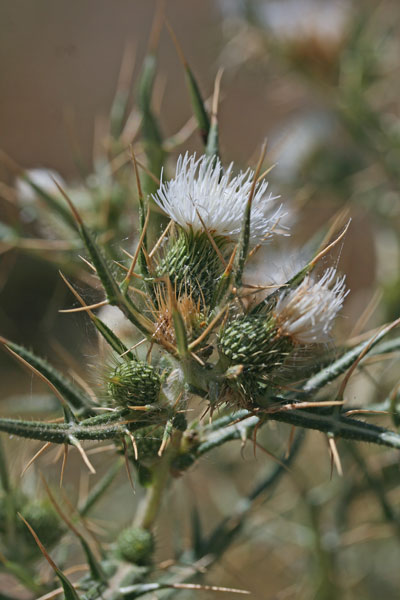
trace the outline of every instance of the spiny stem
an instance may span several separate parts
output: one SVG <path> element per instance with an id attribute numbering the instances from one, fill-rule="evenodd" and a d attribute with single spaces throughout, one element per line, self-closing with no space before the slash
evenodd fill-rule
<path id="1" fill-rule="evenodd" d="M 173 459 L 177 454 L 182 436 L 182 432 L 178 431 L 174 431 L 171 436 L 170 443 L 153 472 L 153 479 L 151 487 L 149 488 L 145 497 L 139 507 L 135 520 L 135 525 L 145 529 L 151 529 L 153 526 L 161 506 L 162 498 L 170 477 L 170 466 Z"/>

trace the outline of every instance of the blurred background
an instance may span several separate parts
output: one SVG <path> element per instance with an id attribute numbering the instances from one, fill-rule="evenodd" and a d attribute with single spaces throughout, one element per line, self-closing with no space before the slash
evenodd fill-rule
<path id="1" fill-rule="evenodd" d="M 269 175 L 271 188 L 288 207 L 291 237 L 282 244 L 266 250 L 253 269 L 265 281 L 277 279 L 297 261 L 311 237 L 318 236 L 335 216 L 353 219 L 344 244 L 334 257 L 351 290 L 336 333 L 339 342 L 400 316 L 400 104 L 400 5 L 396 1 L 248 0 L 165 0 L 165 12 L 205 98 L 211 97 L 218 68 L 223 68 L 219 114 L 221 156 L 225 164 L 235 160 L 239 168 L 255 167 L 262 142 L 268 138 L 268 164 L 277 164 Z M 137 213 L 133 180 L 116 167 L 111 176 L 104 169 L 118 91 L 125 93 L 125 135 L 113 136 L 112 157 L 118 161 L 131 140 L 141 140 L 140 78 L 149 46 L 156 3 L 150 0 L 68 0 L 3 0 L 0 7 L 0 182 L 0 334 L 28 346 L 60 366 L 67 360 L 79 370 L 84 363 L 92 381 L 96 381 L 96 337 L 83 315 L 60 315 L 57 310 L 73 302 L 58 274 L 59 265 L 86 291 L 91 282 L 75 270 L 79 248 L 73 235 L 39 202 L 40 196 L 23 180 L 23 170 L 51 169 L 71 191 L 71 195 L 104 236 L 115 208 L 112 234 L 107 239 L 111 249 L 134 242 Z M 206 581 L 248 588 L 257 599 L 366 599 L 399 597 L 400 522 L 398 456 L 394 451 L 359 448 L 357 459 L 339 443 L 345 474 L 331 477 L 329 452 L 323 436 L 309 434 L 293 471 L 248 518 L 245 530 Z M 240 499 L 271 466 L 271 458 L 247 448 L 242 457 L 239 445 L 217 451 L 177 483 L 164 512 L 179 521 L 196 499 L 202 520 L 207 531 L 232 510 Z M 179 152 L 202 150 L 201 139 L 190 121 L 192 112 L 182 65 L 166 27 L 160 31 L 152 107 L 168 151 L 164 161 L 169 173 Z M 50 409 L 44 388 L 1 353 L 2 413 L 21 416 Z M 383 403 L 398 381 L 394 359 L 362 369 L 348 388 L 348 400 L 362 405 Z M 263 431 L 260 442 L 279 455 L 285 449 L 286 429 L 270 427 Z M 16 476 L 35 444 L 11 439 L 8 449 Z M 169 557 L 173 527 L 169 518 L 159 529 L 160 560 Z M 119 507 L 129 487 L 123 475 L 113 487 L 113 502 Z M 109 208 L 104 222 L 96 221 L 105 197 Z M 70 497 L 78 497 L 70 464 Z M 134 497 L 126 523 L 133 514 L 138 499 Z M 199 597 L 217 598 L 217 594 L 199 592 Z M 50 185 L 47 173 L 37 184 Z M 23 485 L 37 486 L 33 476 Z M 126 212 L 117 212 L 120 197 Z M 376 487 L 365 485 L 371 476 Z M 105 528 L 113 536 L 113 524 Z"/>

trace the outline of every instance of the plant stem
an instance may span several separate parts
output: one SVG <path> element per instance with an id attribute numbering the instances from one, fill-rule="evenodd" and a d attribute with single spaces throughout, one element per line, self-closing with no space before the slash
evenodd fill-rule
<path id="1" fill-rule="evenodd" d="M 171 436 L 170 442 L 158 464 L 153 471 L 153 478 L 151 487 L 147 491 L 146 495 L 139 506 L 137 514 L 134 521 L 135 526 L 151 530 L 157 517 L 163 497 L 164 492 L 167 486 L 170 476 L 170 466 L 173 459 L 176 455 L 179 448 L 182 435 L 182 432 L 175 430 Z"/>
<path id="2" fill-rule="evenodd" d="M 7 465 L 7 461 L 4 449 L 1 438 L 0 439 L 0 482 L 3 489 L 5 493 L 9 493 L 11 488 L 10 485 Z"/>

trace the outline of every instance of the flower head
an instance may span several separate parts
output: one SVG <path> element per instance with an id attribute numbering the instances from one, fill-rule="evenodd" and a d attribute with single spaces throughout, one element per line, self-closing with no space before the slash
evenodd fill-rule
<path id="1" fill-rule="evenodd" d="M 221 162 L 216 158 L 210 158 L 204 155 L 197 159 L 195 154 L 190 156 L 187 152 L 184 157 L 180 156 L 177 162 L 175 178 L 167 182 L 161 181 L 160 188 L 153 198 L 160 207 L 177 223 L 184 229 L 191 229 L 195 232 L 204 231 L 204 227 L 214 235 L 226 237 L 233 241 L 238 239 L 241 231 L 245 209 L 250 193 L 255 173 L 250 169 L 236 176 L 232 176 L 233 163 L 224 171 Z M 284 233 L 277 228 L 283 214 L 281 205 L 277 209 L 275 203 L 276 197 L 266 196 L 268 183 L 264 180 L 257 184 L 253 200 L 250 223 L 250 239 L 252 243 L 263 243 L 274 233 Z"/>
<path id="2" fill-rule="evenodd" d="M 274 309 L 274 318 L 282 334 L 289 336 L 297 343 L 304 344 L 329 342 L 329 334 L 336 316 L 342 307 L 344 299 L 348 292 L 345 288 L 345 277 L 339 278 L 333 284 L 336 274 L 336 268 L 329 268 L 319 281 L 315 282 L 311 276 L 307 276 L 297 288 L 285 293 L 280 296 Z"/>

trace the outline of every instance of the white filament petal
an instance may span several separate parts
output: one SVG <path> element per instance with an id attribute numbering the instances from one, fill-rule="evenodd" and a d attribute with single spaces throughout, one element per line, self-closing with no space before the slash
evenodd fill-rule
<path id="1" fill-rule="evenodd" d="M 284 334 L 292 337 L 299 344 L 322 343 L 329 341 L 329 334 L 336 316 L 341 309 L 345 298 L 348 292 L 345 288 L 345 277 L 338 278 L 333 284 L 336 274 L 336 268 L 329 268 L 317 283 L 311 276 L 307 276 L 297 288 L 281 295 L 278 300 L 274 310 L 274 316 L 279 327 Z"/>
<path id="2" fill-rule="evenodd" d="M 180 156 L 177 162 L 175 178 L 167 182 L 161 181 L 159 190 L 152 198 L 170 217 L 184 229 L 191 229 L 196 232 L 204 231 L 204 226 L 213 234 L 227 237 L 231 240 L 238 240 L 243 222 L 245 208 L 250 194 L 255 172 L 250 169 L 232 177 L 233 162 L 225 171 L 218 158 L 211 159 L 204 155 L 197 159 L 195 154 L 190 156 L 187 152 L 184 157 Z M 250 224 L 250 240 L 253 244 L 266 242 L 272 234 L 285 233 L 285 228 L 277 227 L 284 214 L 281 206 L 275 206 L 276 197 L 266 195 L 268 183 L 264 180 L 257 184 L 252 204 Z"/>

